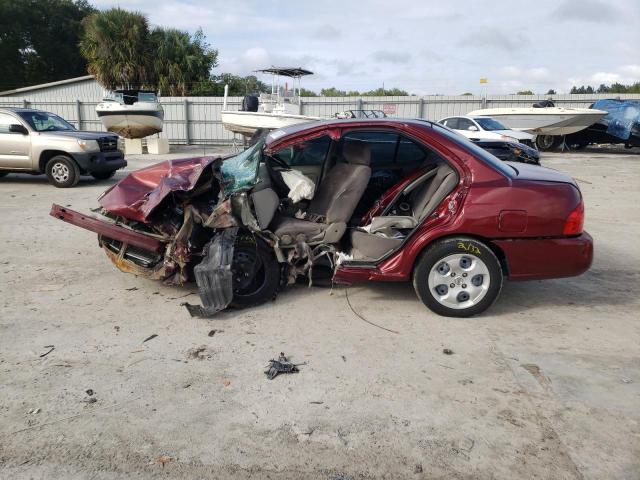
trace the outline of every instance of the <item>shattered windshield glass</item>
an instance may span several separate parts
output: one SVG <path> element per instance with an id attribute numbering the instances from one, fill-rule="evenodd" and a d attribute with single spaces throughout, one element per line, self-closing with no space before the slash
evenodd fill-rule
<path id="1" fill-rule="evenodd" d="M 221 170 L 225 191 L 228 193 L 251 186 L 256 182 L 258 168 L 264 143 L 263 139 L 239 154 L 226 160 L 222 163 Z"/>

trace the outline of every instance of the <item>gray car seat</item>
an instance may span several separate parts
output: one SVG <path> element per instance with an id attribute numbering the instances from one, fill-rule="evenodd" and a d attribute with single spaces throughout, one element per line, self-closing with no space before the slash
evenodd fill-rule
<path id="1" fill-rule="evenodd" d="M 404 229 L 415 228 L 435 210 L 442 201 L 456 186 L 458 179 L 454 169 L 445 163 L 434 170 L 432 175 L 426 174 L 427 180 L 410 194 L 410 202 L 413 214 L 409 216 L 395 216 L 373 217 L 369 231 L 352 229 L 350 237 L 353 248 L 351 253 L 354 260 L 367 261 L 377 260 L 396 248 L 402 243 L 404 237 L 397 229 Z"/>
<path id="2" fill-rule="evenodd" d="M 337 163 L 326 175 L 310 204 L 305 219 L 294 218 L 280 215 L 275 217 L 271 223 L 270 229 L 279 239 L 282 246 L 290 245 L 302 240 L 310 244 L 338 242 L 345 232 L 347 223 L 351 217 L 368 184 L 371 175 L 370 162 L 370 148 L 366 143 L 358 141 L 347 141 L 343 146 L 343 155 L 344 163 Z"/>

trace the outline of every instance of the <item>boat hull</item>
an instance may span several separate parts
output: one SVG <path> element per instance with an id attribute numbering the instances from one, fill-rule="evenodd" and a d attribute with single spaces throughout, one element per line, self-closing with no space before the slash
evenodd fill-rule
<path id="1" fill-rule="evenodd" d="M 134 139 L 138 139 L 161 132 L 163 128 L 164 113 L 161 107 L 156 104 L 142 105 L 138 104 L 132 105 L 120 105 L 113 102 L 106 102 L 98 105 L 96 109 L 96 113 L 107 131 L 115 133 L 125 138 Z"/>
<path id="2" fill-rule="evenodd" d="M 467 113 L 471 116 L 487 116 L 495 119 L 512 129 L 522 131 L 536 135 L 566 135 L 580 131 L 595 123 L 605 116 L 606 112 L 598 110 L 587 109 L 553 108 L 503 108 L 479 110 Z"/>
<path id="3" fill-rule="evenodd" d="M 232 132 L 247 136 L 251 136 L 259 129 L 277 129 L 296 124 L 320 120 L 320 118 L 301 115 L 289 114 L 284 113 L 280 114 L 257 112 L 235 111 L 221 111 L 221 120 L 224 127 Z"/>

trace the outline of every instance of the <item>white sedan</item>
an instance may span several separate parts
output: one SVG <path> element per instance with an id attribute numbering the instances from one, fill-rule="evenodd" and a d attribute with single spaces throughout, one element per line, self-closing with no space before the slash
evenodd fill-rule
<path id="1" fill-rule="evenodd" d="M 472 140 L 501 140 L 518 142 L 533 147 L 533 135 L 523 132 L 509 129 L 498 121 L 489 117 L 453 116 L 438 120 L 439 123 L 459 133 Z"/>

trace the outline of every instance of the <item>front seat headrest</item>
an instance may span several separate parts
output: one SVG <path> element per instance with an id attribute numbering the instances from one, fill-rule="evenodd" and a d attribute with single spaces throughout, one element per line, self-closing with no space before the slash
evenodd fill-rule
<path id="1" fill-rule="evenodd" d="M 364 165 L 368 166 L 370 164 L 371 152 L 368 144 L 360 141 L 349 140 L 344 143 L 342 151 L 343 156 L 347 163 L 355 165 Z"/>

